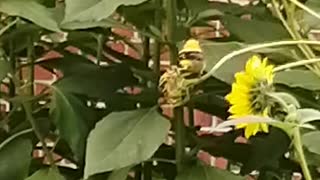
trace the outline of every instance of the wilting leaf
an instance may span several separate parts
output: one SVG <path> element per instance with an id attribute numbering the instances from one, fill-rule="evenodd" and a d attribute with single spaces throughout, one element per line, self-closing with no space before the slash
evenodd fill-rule
<path id="1" fill-rule="evenodd" d="M 132 111 L 124 111 L 110 114 L 97 123 L 95 129 L 92 130 L 89 136 L 87 146 L 86 156 L 85 177 L 100 173 L 117 169 L 141 162 L 151 157 L 152 155 L 163 142 L 167 134 L 170 127 L 170 122 L 159 114 L 156 109 L 152 108 L 150 109 L 144 109 Z"/>

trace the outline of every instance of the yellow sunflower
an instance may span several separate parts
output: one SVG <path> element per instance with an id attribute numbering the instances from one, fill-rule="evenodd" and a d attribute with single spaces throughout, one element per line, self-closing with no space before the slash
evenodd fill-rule
<path id="1" fill-rule="evenodd" d="M 226 100 L 230 103 L 231 106 L 229 110 L 231 114 L 230 118 L 238 118 L 243 117 L 249 115 L 268 116 L 269 108 L 270 107 L 267 102 L 266 93 L 272 90 L 272 84 L 274 76 L 273 71 L 274 65 L 267 65 L 267 58 L 262 59 L 261 61 L 260 57 L 255 55 L 248 60 L 245 67 L 245 71 L 239 72 L 235 74 L 235 81 L 232 85 L 232 91 L 226 96 Z M 251 123 L 249 124 L 240 124 L 235 127 L 238 128 L 245 128 L 245 137 L 248 138 L 251 136 L 256 135 L 256 133 L 260 131 L 268 133 L 268 125 L 265 123 Z"/>

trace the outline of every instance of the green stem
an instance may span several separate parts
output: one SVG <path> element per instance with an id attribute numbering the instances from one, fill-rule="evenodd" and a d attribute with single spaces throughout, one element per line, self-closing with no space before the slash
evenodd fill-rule
<path id="1" fill-rule="evenodd" d="M 160 64 L 161 48 L 161 44 L 159 40 L 155 39 L 154 39 L 155 41 L 153 46 L 154 54 L 152 60 L 153 58 L 153 70 L 156 75 L 157 79 L 156 84 L 157 82 L 156 87 L 158 87 L 158 80 L 160 77 Z M 162 28 L 162 24 L 161 13 L 160 9 L 157 9 L 155 12 L 154 23 L 155 21 L 155 27 L 157 27 L 161 32 Z M 154 0 L 154 2 L 155 6 L 160 8 L 163 5 L 162 0 Z"/>
<path id="2" fill-rule="evenodd" d="M 273 0 L 272 3 L 272 4 L 277 15 L 280 20 L 290 35 L 294 40 L 300 40 L 303 38 L 297 36 L 300 35 L 295 29 L 292 25 L 292 23 L 291 22 L 291 27 L 285 19 L 281 12 L 279 8 L 280 5 L 279 4 L 276 0 Z M 308 58 L 309 58 L 313 55 L 312 54 L 310 55 L 308 51 L 306 46 L 302 44 L 299 44 L 297 45 L 301 52 Z M 290 14 L 289 11 L 289 6 L 286 0 L 283 0 L 284 8 L 285 6 L 287 14 Z M 307 66 L 308 68 L 314 72 L 315 72 L 314 68 L 311 66 Z M 287 15 L 289 16 L 291 15 Z"/>
<path id="3" fill-rule="evenodd" d="M 144 37 L 143 46 L 143 55 L 142 59 L 145 64 L 146 67 L 148 67 L 148 65 L 150 58 L 150 38 L 146 36 Z"/>
<path id="4" fill-rule="evenodd" d="M 135 180 L 141 180 L 142 178 L 142 165 L 140 164 L 136 166 L 134 172 L 135 172 L 134 179 Z"/>
<path id="5" fill-rule="evenodd" d="M 35 134 L 41 143 L 43 148 L 43 150 L 45 153 L 51 166 L 54 166 L 55 164 L 53 156 L 49 149 L 47 148 L 45 140 L 42 136 L 42 135 L 38 127 L 37 126 L 35 119 L 33 118 L 32 111 L 32 104 L 29 102 L 25 102 L 22 104 L 24 108 L 26 113 L 26 117 L 27 119 L 30 123 Z"/>
<path id="6" fill-rule="evenodd" d="M 26 90 L 26 95 L 33 96 L 34 94 L 34 61 L 33 52 L 34 54 L 34 46 L 32 37 L 29 37 L 28 39 L 27 56 L 29 66 L 26 71 L 27 80 L 26 84 L 31 86 Z"/>
<path id="7" fill-rule="evenodd" d="M 312 180 L 312 177 L 310 172 L 308 168 L 308 167 L 304 154 L 303 149 L 303 145 L 301 139 L 300 129 L 298 128 L 297 128 L 294 130 L 293 143 L 298 156 L 303 173 L 305 180 Z"/>
<path id="8" fill-rule="evenodd" d="M 293 35 L 294 40 L 302 40 L 303 38 L 298 29 L 296 28 L 299 26 L 297 22 L 295 16 L 296 14 L 295 9 L 296 11 L 295 4 L 290 4 L 285 0 L 283 0 L 283 2 L 288 19 L 288 24 L 290 28 L 291 28 L 294 35 L 294 37 Z M 315 55 L 312 50 L 309 46 L 305 44 L 300 44 L 301 48 L 300 48 L 304 54 L 307 58 L 314 58 L 315 56 Z"/>
<path id="9" fill-rule="evenodd" d="M 293 33 L 293 36 L 292 36 L 294 40 L 300 40 L 304 39 L 304 38 L 299 30 L 300 28 L 299 24 L 296 19 L 296 5 L 293 3 L 288 3 L 287 0 L 282 0 L 284 5 L 287 16 L 287 19 L 289 28 L 291 28 Z M 305 56 L 305 57 L 309 59 L 317 57 L 316 56 L 312 49 L 309 45 L 305 44 L 300 44 L 298 46 Z M 320 65 L 318 64 L 314 64 L 311 68 L 309 67 L 313 72 L 319 76 L 320 76 L 320 71 L 319 73 Z"/>
<path id="10" fill-rule="evenodd" d="M 97 47 L 98 45 L 97 49 L 97 53 L 96 57 L 97 61 L 97 65 L 100 65 L 101 59 L 102 61 L 103 53 L 103 48 L 104 44 L 105 40 L 104 42 L 105 39 L 103 34 L 98 34 L 97 39 Z"/>
<path id="11" fill-rule="evenodd" d="M 19 20 L 19 18 L 16 18 L 15 20 L 11 22 L 7 25 L 4 27 L 0 29 L 0 36 L 1 36 L 8 30 L 16 24 Z"/>
<path id="12" fill-rule="evenodd" d="M 275 67 L 273 71 L 276 72 L 277 72 L 289 69 L 290 68 L 292 68 L 306 65 L 315 63 L 320 62 L 320 58 L 313 58 L 315 59 L 301 60 L 297 62 L 288 63 L 283 65 L 281 65 L 277 67 Z"/>
<path id="13" fill-rule="evenodd" d="M 179 106 L 181 107 L 177 107 L 173 110 L 174 112 L 175 131 L 175 143 L 177 170 L 178 173 L 182 171 L 183 169 L 183 161 L 185 154 L 185 133 L 184 114 L 183 107 Z M 177 65 L 178 61 L 178 50 L 174 40 L 176 32 L 177 16 L 177 9 L 176 5 L 177 1 L 175 0 L 168 0 L 166 1 L 167 23 L 167 37 L 169 42 L 170 52 L 170 64 L 173 65 Z"/>
<path id="14" fill-rule="evenodd" d="M 181 172 L 183 170 L 183 166 L 185 154 L 185 132 L 184 115 L 183 106 L 182 108 L 181 106 L 174 109 L 174 116 L 176 124 L 175 128 L 175 132 L 176 158 L 177 168 L 177 172 Z"/>
<path id="15" fill-rule="evenodd" d="M 193 105 L 189 103 L 188 106 L 188 113 L 189 127 L 194 127 L 194 109 Z"/>
<path id="16" fill-rule="evenodd" d="M 177 65 L 178 63 L 178 50 L 176 45 L 174 41 L 176 32 L 177 18 L 177 13 L 176 0 L 167 0 L 166 7 L 167 5 L 167 10 L 166 8 L 167 14 L 167 37 L 170 48 L 170 64 L 173 65 Z"/>
<path id="17" fill-rule="evenodd" d="M 52 155 L 46 145 L 45 139 L 43 138 L 41 133 L 38 127 L 37 126 L 35 119 L 33 117 L 32 112 L 32 102 L 28 101 L 24 102 L 23 101 L 22 105 L 24 109 L 26 114 L 26 118 L 30 123 L 37 137 L 41 143 L 44 151 L 47 156 L 49 161 L 52 166 L 54 165 L 54 159 Z M 27 70 L 27 84 L 30 85 L 30 88 L 26 88 L 26 90 L 24 92 L 26 96 L 34 96 L 34 56 L 33 58 L 34 48 L 33 40 L 30 36 L 27 49 L 27 53 L 28 63 L 30 65 Z"/>
<path id="18" fill-rule="evenodd" d="M 308 13 L 313 16 L 320 20 L 320 15 L 316 12 L 303 4 L 297 0 L 288 0 L 290 1 L 294 4 Z"/>
<path id="19" fill-rule="evenodd" d="M 267 43 L 258 44 L 256 45 L 252 45 L 248 47 L 238 50 L 232 52 L 228 54 L 223 57 L 212 67 L 210 71 L 201 77 L 197 83 L 198 84 L 204 81 L 209 78 L 226 62 L 236 56 L 256 50 L 271 47 L 275 47 L 287 45 L 307 44 L 312 45 L 316 45 L 320 46 L 320 41 L 300 40 L 295 41 L 293 40 L 290 40 L 286 41 L 279 41 Z"/>
<path id="20" fill-rule="evenodd" d="M 143 165 L 143 180 L 152 180 L 152 162 L 144 162 Z"/>

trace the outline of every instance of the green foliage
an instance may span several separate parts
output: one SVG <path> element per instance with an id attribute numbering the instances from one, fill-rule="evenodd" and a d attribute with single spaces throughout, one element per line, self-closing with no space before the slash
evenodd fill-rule
<path id="1" fill-rule="evenodd" d="M 299 64 L 302 59 L 316 59 L 319 54 L 318 48 L 319 44 L 308 45 L 272 46 L 246 51 L 230 58 L 221 64 L 221 59 L 235 52 L 273 41 L 308 39 L 310 30 L 319 28 L 320 5 L 318 0 L 298 1 L 303 4 L 297 5 L 288 0 L 278 1 L 280 9 L 269 1 L 258 1 L 242 6 L 232 3 L 213 2 L 205 0 L 71 0 L 60 1 L 49 0 L 0 0 L 0 86 L 1 103 L 7 101 L 10 106 L 9 112 L 5 112 L 1 105 L 0 120 L 0 179 L 9 180 L 36 180 L 40 179 L 57 180 L 101 180 L 152 179 L 167 180 L 246 179 L 246 175 L 255 170 L 259 171 L 259 179 L 291 179 L 292 172 L 301 172 L 306 180 L 312 180 L 311 176 L 320 177 L 315 169 L 319 167 L 320 157 L 319 134 L 320 107 L 319 92 L 320 88 L 319 73 L 319 63 L 307 64 Z M 248 139 L 248 143 L 238 142 L 238 137 L 243 135 L 243 129 L 239 129 L 217 135 L 213 134 L 199 135 L 198 130 L 192 123 L 203 120 L 197 116 L 191 117 L 193 110 L 200 110 L 225 121 L 230 117 L 229 106 L 224 97 L 234 88 L 234 74 L 243 70 L 248 59 L 255 54 L 268 58 L 268 63 L 278 66 L 293 63 L 290 69 L 275 72 L 273 93 L 267 94 L 266 98 L 270 98 L 270 116 L 274 114 L 274 120 L 282 120 L 276 124 L 269 124 L 269 133 L 260 133 Z M 176 56 L 176 50 L 190 37 L 199 39 L 206 65 L 204 75 L 218 65 L 222 65 L 205 79 L 194 78 L 196 93 L 191 94 L 187 104 L 191 118 L 187 126 L 187 118 L 182 116 L 182 108 L 173 110 L 174 117 L 166 117 L 167 111 L 161 108 L 162 95 L 157 86 L 163 69 L 157 66 L 156 60 L 169 49 L 172 58 Z M 227 159 L 229 165 L 239 165 L 240 171 L 237 175 L 233 173 L 229 167 L 223 170 L 203 164 L 196 156 L 201 150 L 214 156 Z M 58 77 L 54 83 L 43 82 L 32 74 L 42 68 Z M 76 168 L 64 167 L 50 159 L 53 155 L 68 161 Z M 210 34 L 223 34 L 223 37 L 202 38 L 201 30 L 195 28 L 210 30 Z M 129 34 L 133 31 L 137 32 L 141 38 L 143 45 Z M 46 157 L 36 157 L 32 150 L 42 150 Z M 216 31 L 212 21 L 220 21 L 222 28 Z M 45 146 L 40 147 L 38 142 L 52 141 Z M 231 127 L 239 122 L 227 121 Z M 213 124 L 212 131 L 221 130 Z M 174 145 L 166 140 L 174 138 Z M 117 33 L 121 31 L 132 31 L 126 34 Z M 290 158 L 283 156 L 288 152 Z M 62 31 L 67 34 L 63 39 Z M 243 120 L 250 121 L 251 117 Z"/>
<path id="2" fill-rule="evenodd" d="M 303 18 L 302 22 L 306 24 L 308 28 L 317 28 L 317 30 L 320 26 L 319 27 L 320 20 L 317 18 L 316 18 L 308 13 L 307 12 L 303 12 L 304 17 Z M 319 14 L 320 14 L 320 2 L 316 0 L 309 0 L 306 2 L 306 6 L 310 8 Z"/>
<path id="3" fill-rule="evenodd" d="M 320 137 L 320 131 L 314 131 L 312 132 L 306 133 L 302 136 L 302 140 L 304 145 L 309 151 L 313 153 L 320 154 L 320 147 L 318 143 L 317 143 Z"/>
<path id="4" fill-rule="evenodd" d="M 86 111 L 86 107 L 82 104 L 82 102 L 73 95 L 65 92 L 64 91 L 53 86 L 53 93 L 52 100 L 50 108 L 51 115 L 53 120 L 56 124 L 58 130 L 61 137 L 67 141 L 70 147 L 76 156 L 78 161 L 81 161 L 84 153 L 85 147 L 86 138 L 88 133 L 88 128 L 86 120 L 86 116 L 88 111 Z"/>
<path id="5" fill-rule="evenodd" d="M 57 23 L 53 17 L 53 14 L 44 6 L 38 3 L 37 1 L 33 0 L 27 0 L 29 1 L 21 0 L 5 0 L 0 2 L 0 11 L 8 14 L 12 16 L 17 16 L 28 19 L 29 20 L 40 26 L 49 30 L 56 31 L 60 31 L 60 30 Z"/>
<path id="6" fill-rule="evenodd" d="M 0 160 L 1 158 L 0 167 L 0 177 L 1 179 L 24 180 L 28 175 L 29 170 L 28 170 L 32 159 L 31 155 L 32 151 L 32 144 L 30 140 L 26 138 L 25 139 L 25 134 L 31 132 L 29 131 L 23 131 L 23 133 L 20 133 L 13 136 L 6 141 L 2 142 L 0 145 Z"/>
<path id="7" fill-rule="evenodd" d="M 59 172 L 56 168 L 49 168 L 45 169 L 41 169 L 36 172 L 26 179 L 27 180 L 44 180 L 42 179 L 51 180 L 65 180 L 65 179 Z"/>
<path id="8" fill-rule="evenodd" d="M 116 9 L 118 7 L 122 5 L 133 5 L 141 3 L 145 1 L 146 0 L 124 0 L 120 1 L 112 0 L 114 1 L 102 0 L 87 1 L 83 0 L 66 0 L 65 18 L 64 18 L 62 22 L 62 26 L 63 26 L 69 23 L 76 22 L 87 22 L 83 24 L 89 24 L 93 22 L 98 22 L 102 20 L 107 19 Z"/>
<path id="9" fill-rule="evenodd" d="M 298 88 L 297 87 L 306 89 L 314 91 L 319 90 L 320 90 L 320 78 L 314 73 L 310 71 L 304 70 L 290 70 L 288 71 L 283 71 L 276 74 L 275 79 L 275 83 L 283 84 L 294 88 Z"/>
<path id="10" fill-rule="evenodd" d="M 145 109 L 116 113 L 112 113 L 101 120 L 91 132 L 88 138 L 86 157 L 85 177 L 95 174 L 121 168 L 144 161 L 151 157 L 156 150 L 164 141 L 170 127 L 169 121 L 160 115 L 155 108 Z M 110 137 L 110 138 L 106 144 L 105 137 Z"/>
<path id="11" fill-rule="evenodd" d="M 129 172 L 131 168 L 130 167 L 126 167 L 118 170 L 113 171 L 108 178 L 108 180 L 126 180 Z"/>
<path id="12" fill-rule="evenodd" d="M 228 180 L 232 179 L 237 180 L 243 180 L 246 178 L 239 176 L 237 176 L 228 171 L 222 170 L 208 166 L 202 165 L 203 164 L 198 164 L 186 169 L 182 174 L 177 176 L 176 180 L 199 180 L 197 179 L 206 180 L 215 179 Z"/>

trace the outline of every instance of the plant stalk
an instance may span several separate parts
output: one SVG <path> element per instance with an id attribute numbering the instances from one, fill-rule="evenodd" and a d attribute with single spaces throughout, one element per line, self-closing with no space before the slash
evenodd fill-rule
<path id="1" fill-rule="evenodd" d="M 183 169 L 183 161 L 185 154 L 185 133 L 184 114 L 183 107 L 177 107 L 173 109 L 174 113 L 175 131 L 175 143 L 177 170 L 178 173 L 182 171 Z M 175 43 L 174 36 L 176 32 L 177 16 L 177 1 L 175 0 L 167 0 L 166 2 L 167 24 L 167 36 L 169 44 L 170 52 L 170 65 L 177 65 L 178 61 L 178 51 L 177 47 Z"/>
<path id="2" fill-rule="evenodd" d="M 29 68 L 28 66 L 26 72 L 26 76 L 27 80 L 26 83 L 29 88 L 26 88 L 26 90 L 25 94 L 31 96 L 35 95 L 34 94 L 34 56 L 34 46 L 32 37 L 29 37 L 28 39 L 27 56 L 27 64 L 29 64 Z"/>
<path id="3" fill-rule="evenodd" d="M 300 163 L 300 165 L 302 169 L 305 180 L 312 180 L 312 177 L 310 172 L 308 168 L 308 164 L 307 163 L 304 155 L 302 142 L 301 139 L 300 129 L 298 128 L 297 127 L 294 131 L 293 138 L 293 144 L 298 156 Z"/>
<path id="4" fill-rule="evenodd" d="M 143 55 L 142 59 L 145 64 L 145 67 L 148 67 L 149 62 L 150 58 L 150 38 L 145 36 L 143 39 Z"/>
<path id="5" fill-rule="evenodd" d="M 152 162 L 144 162 L 143 165 L 143 180 L 152 180 Z"/>
<path id="6" fill-rule="evenodd" d="M 98 45 L 97 49 L 97 53 L 96 57 L 97 61 L 97 65 L 101 66 L 100 65 L 103 55 L 103 48 L 105 40 L 105 38 L 103 34 L 98 34 L 97 37 L 97 47 Z"/>
<path id="7" fill-rule="evenodd" d="M 315 59 L 302 60 L 295 62 L 284 64 L 277 67 L 275 67 L 273 71 L 276 72 L 282 71 L 285 70 L 292 68 L 306 65 L 315 63 L 319 63 L 320 62 L 320 58 L 313 58 Z"/>
<path id="8" fill-rule="evenodd" d="M 50 165 L 54 166 L 55 163 L 52 154 L 47 147 L 46 144 L 44 137 L 42 137 L 42 135 L 32 114 L 33 110 L 32 109 L 32 105 L 33 105 L 31 101 L 26 101 L 22 103 L 22 105 L 26 114 L 26 118 L 30 123 L 35 133 L 35 134 L 41 143 L 44 151 L 49 161 Z M 27 51 L 27 63 L 29 64 L 26 75 L 27 81 L 26 81 L 28 85 L 24 91 L 24 95 L 29 96 L 34 96 L 34 69 L 35 71 L 34 62 L 34 56 L 33 58 L 34 52 L 34 46 L 32 37 L 29 37 Z"/>
<path id="9" fill-rule="evenodd" d="M 298 37 L 299 33 L 293 28 L 295 27 L 290 26 L 289 24 L 284 17 L 281 12 L 279 8 L 280 5 L 279 4 L 276 0 L 273 0 L 272 3 L 273 6 L 278 17 L 290 35 L 294 40 L 299 40 L 302 38 Z M 297 45 L 301 52 L 308 58 L 312 57 L 311 56 L 306 48 L 309 48 L 301 44 L 299 44 Z M 289 7 L 286 1 L 284 0 L 283 1 L 283 3 L 286 9 L 286 13 L 288 13 L 288 9 Z M 311 71 L 315 72 L 315 69 L 311 66 L 307 66 Z M 298 33 L 298 35 L 296 34 Z"/>
<path id="10" fill-rule="evenodd" d="M 153 46 L 154 50 L 153 61 L 153 68 L 154 72 L 156 75 L 157 79 L 161 78 L 160 77 L 160 62 L 161 48 L 161 44 L 159 40 L 155 39 L 154 39 L 155 41 Z M 162 29 L 162 24 L 161 13 L 159 9 L 158 8 L 155 12 L 154 22 L 156 27 L 161 31 Z M 155 6 L 158 7 L 162 7 L 162 4 L 163 6 L 162 0 L 154 0 Z M 157 83 L 156 87 L 158 87 L 158 81 L 156 81 Z"/>

